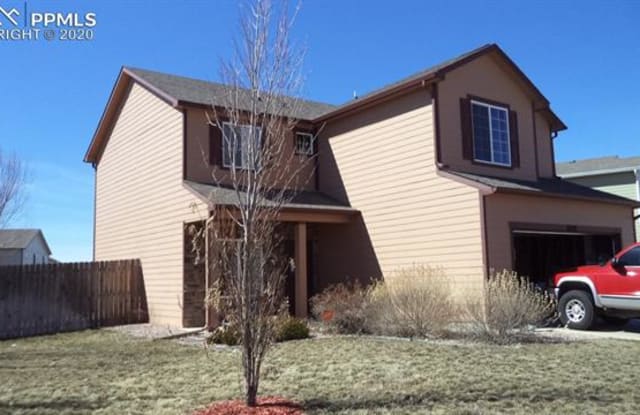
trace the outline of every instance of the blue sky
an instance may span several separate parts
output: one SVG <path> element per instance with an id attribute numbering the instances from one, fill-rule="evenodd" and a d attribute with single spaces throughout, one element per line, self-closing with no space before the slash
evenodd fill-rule
<path id="1" fill-rule="evenodd" d="M 339 104 L 350 99 L 354 90 L 361 94 L 486 43 L 497 42 L 549 98 L 553 108 L 570 128 L 556 139 L 556 155 L 559 161 L 606 155 L 640 155 L 640 1 L 527 1 L 393 1 L 305 0 L 295 31 L 295 38 L 307 47 L 305 94 L 311 99 Z M 230 56 L 230 43 L 237 21 L 238 6 L 234 1 L 179 0 L 27 1 L 30 11 L 96 12 L 95 40 L 83 42 L 0 42 L 3 81 L 0 90 L 0 148 L 17 154 L 29 164 L 31 172 L 26 210 L 13 225 L 42 228 L 57 258 L 68 261 L 92 258 L 93 170 L 81 161 L 122 64 L 217 81 L 219 59 Z M 0 7 L 24 6 L 20 1 L 0 0 Z"/>

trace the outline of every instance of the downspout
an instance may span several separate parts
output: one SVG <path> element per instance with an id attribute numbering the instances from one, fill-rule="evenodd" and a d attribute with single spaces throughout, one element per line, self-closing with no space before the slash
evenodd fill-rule
<path id="1" fill-rule="evenodd" d="M 97 217 L 96 219 L 97 205 L 97 162 L 91 163 L 94 173 L 94 195 L 93 218 L 93 233 L 92 237 L 93 237 L 92 261 L 95 262 L 96 260 L 96 225 Z"/>
<path id="2" fill-rule="evenodd" d="M 640 201 L 640 167 L 634 168 L 634 172 L 636 180 L 636 192 L 637 200 Z M 634 229 L 634 238 L 637 242 L 638 240 L 637 229 L 637 223 L 639 219 L 640 221 L 640 214 L 638 213 L 639 209 L 635 209 L 633 214 L 634 226 L 633 231 Z"/>
<path id="3" fill-rule="evenodd" d="M 636 180 L 636 192 L 637 200 L 640 201 L 640 167 L 638 167 L 634 169 L 634 172 Z"/>
<path id="4" fill-rule="evenodd" d="M 551 136 L 550 134 L 551 144 L 552 164 L 553 173 L 553 177 L 558 178 L 556 170 L 555 150 L 554 139 L 557 137 L 558 133 L 557 131 L 552 131 Z"/>

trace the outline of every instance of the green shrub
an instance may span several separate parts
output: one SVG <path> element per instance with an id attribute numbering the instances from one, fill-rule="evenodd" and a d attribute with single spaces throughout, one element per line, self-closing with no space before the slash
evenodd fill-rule
<path id="1" fill-rule="evenodd" d="M 309 329 L 306 320 L 296 318 L 286 315 L 288 316 L 280 317 L 277 323 L 276 328 L 275 340 L 279 342 L 309 338 Z"/>
<path id="2" fill-rule="evenodd" d="M 514 272 L 505 270 L 499 273 L 492 275 L 485 285 L 484 298 L 469 302 L 468 311 L 472 327 L 473 333 L 478 336 L 497 343 L 512 343 L 520 340 L 525 336 L 530 335 L 534 328 L 554 313 L 555 303 L 552 297 L 545 292 L 538 290 L 527 278 L 520 276 Z"/>
<path id="3" fill-rule="evenodd" d="M 385 283 L 378 283 L 372 291 L 370 311 L 368 315 L 368 331 L 378 334 L 408 337 L 440 337 L 445 334 L 448 326 L 458 314 L 458 309 L 453 300 L 447 277 L 442 269 L 421 265 L 416 265 L 400 269 L 391 274 Z"/>
<path id="4" fill-rule="evenodd" d="M 241 341 L 240 334 L 238 328 L 230 324 L 223 324 L 215 329 L 207 339 L 207 343 L 212 344 L 222 344 L 230 346 L 240 345 Z"/>
<path id="5" fill-rule="evenodd" d="M 367 329 L 366 321 L 369 310 L 371 287 L 363 287 L 360 283 L 356 282 L 352 284 L 339 284 L 333 285 L 311 299 L 311 307 L 313 315 L 324 323 L 335 332 L 343 334 L 357 334 L 366 333 Z"/>

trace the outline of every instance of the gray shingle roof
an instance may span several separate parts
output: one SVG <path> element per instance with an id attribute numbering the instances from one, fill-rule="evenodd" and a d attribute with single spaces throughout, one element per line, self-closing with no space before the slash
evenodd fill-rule
<path id="1" fill-rule="evenodd" d="M 541 178 L 537 181 L 528 181 L 522 180 L 501 178 L 447 170 L 447 172 L 455 175 L 499 190 L 527 192 L 538 194 L 547 194 L 553 196 L 593 199 L 607 202 L 640 206 L 639 202 L 629 199 L 583 186 L 558 178 Z"/>
<path id="2" fill-rule="evenodd" d="M 591 175 L 599 173 L 603 173 L 608 171 L 627 170 L 631 171 L 640 167 L 640 156 L 623 158 L 616 156 L 608 156 L 604 157 L 578 160 L 557 163 L 556 168 L 557 174 L 561 176 L 572 175 Z"/>
<path id="3" fill-rule="evenodd" d="M 156 88 L 179 101 L 194 104 L 228 106 L 228 98 L 233 88 L 227 85 L 142 69 L 127 67 L 126 69 Z M 283 97 L 283 103 L 292 107 L 292 112 L 286 115 L 298 119 L 311 120 L 333 110 L 334 105 L 306 100 L 296 100 L 290 97 Z M 241 94 L 239 109 L 249 110 L 248 92 L 244 100 Z"/>
<path id="4" fill-rule="evenodd" d="M 42 235 L 40 229 L 0 229 L 0 249 L 25 249 L 33 239 L 38 235 Z M 47 244 L 45 239 L 44 241 L 44 236 L 41 236 L 46 246 Z"/>
<path id="5" fill-rule="evenodd" d="M 342 211 L 347 212 L 358 212 L 346 204 L 342 203 L 323 193 L 316 191 L 292 191 L 287 197 L 291 198 L 290 202 L 283 206 L 284 208 L 305 209 Z M 236 193 L 233 189 L 226 187 L 200 183 L 185 180 L 184 184 L 199 195 L 205 200 L 209 201 L 211 200 L 220 205 L 231 205 L 237 203 L 238 197 Z M 268 199 L 264 201 L 267 205 L 274 203 Z M 241 194 L 241 198 L 245 196 Z"/>

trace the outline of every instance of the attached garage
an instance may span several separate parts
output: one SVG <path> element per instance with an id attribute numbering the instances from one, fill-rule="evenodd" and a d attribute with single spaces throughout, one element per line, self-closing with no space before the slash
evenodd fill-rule
<path id="1" fill-rule="evenodd" d="M 519 193 L 497 192 L 484 197 L 486 250 L 488 270 L 512 269 L 529 278 L 537 285 L 543 288 L 548 288 L 555 273 L 583 264 L 594 264 L 609 258 L 622 247 L 635 241 L 631 206 L 621 203 L 571 198 L 566 195 L 557 196 L 549 195 L 530 195 Z"/>
<path id="2" fill-rule="evenodd" d="M 556 273 L 570 269 L 583 264 L 595 264 L 603 262 L 611 258 L 621 247 L 621 237 L 619 229 L 609 229 L 577 228 L 570 230 L 563 230 L 557 226 L 546 226 L 540 227 L 521 225 L 511 230 L 513 268 L 518 274 L 526 276 L 540 288 L 546 289 L 551 287 L 553 277 Z"/>

